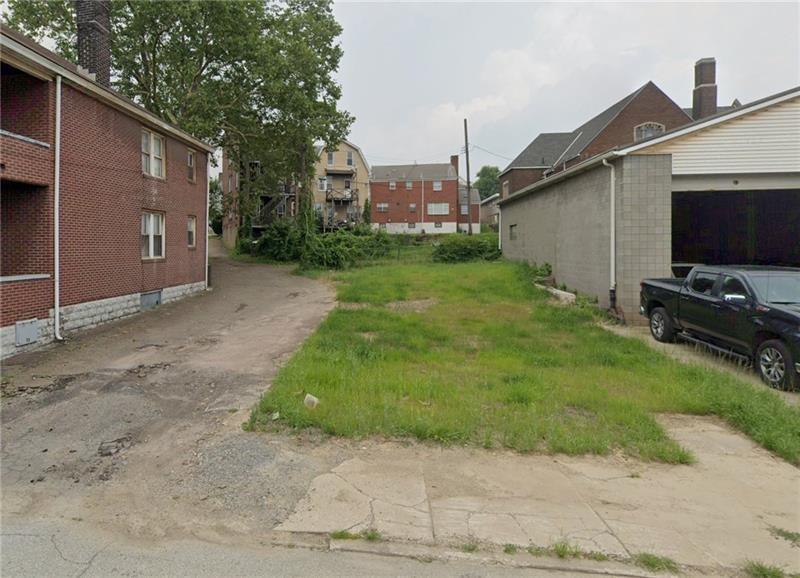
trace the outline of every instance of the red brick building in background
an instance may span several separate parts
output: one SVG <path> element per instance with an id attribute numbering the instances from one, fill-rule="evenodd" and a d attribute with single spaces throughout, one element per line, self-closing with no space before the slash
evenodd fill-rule
<path id="1" fill-rule="evenodd" d="M 390 233 L 416 233 L 437 234 L 461 231 L 466 232 L 469 227 L 469 210 L 472 214 L 472 232 L 480 233 L 480 199 L 477 189 L 473 188 L 468 202 L 465 182 L 458 177 L 458 155 L 453 155 L 450 163 L 374 166 L 370 177 L 371 219 L 373 228 L 385 230 Z"/>
<path id="2" fill-rule="evenodd" d="M 102 15 L 90 14 L 89 32 L 79 21 L 79 29 L 93 41 L 80 44 L 81 61 L 95 70 L 76 66 L 5 26 L 0 31 L 2 71 L 2 118 L 0 128 L 0 159 L 2 230 L 0 268 L 0 333 L 3 358 L 53 340 L 57 335 L 88 327 L 205 289 L 207 264 L 207 160 L 213 148 L 152 114 L 94 79 L 108 81 L 107 60 L 95 51 L 107 49 L 108 43 L 94 42 L 104 29 Z M 91 10 L 105 8 L 102 2 L 90 2 Z"/>

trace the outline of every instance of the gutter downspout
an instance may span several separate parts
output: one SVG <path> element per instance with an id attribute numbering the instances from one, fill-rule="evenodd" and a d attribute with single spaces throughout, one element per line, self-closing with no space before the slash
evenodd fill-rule
<path id="1" fill-rule="evenodd" d="M 60 171 L 61 125 L 61 108 L 62 76 L 56 75 L 56 82 L 55 138 L 54 149 L 54 247 L 54 339 L 58 341 L 64 340 L 61 334 L 60 299 Z"/>
<path id="2" fill-rule="evenodd" d="M 205 255 L 205 289 L 208 290 L 209 288 L 210 277 L 209 272 L 209 234 L 208 236 L 209 222 L 210 196 L 210 182 L 209 178 L 211 163 L 211 154 L 206 152 L 207 163 L 205 179 L 206 179 L 206 203 L 204 229 Z"/>
<path id="3" fill-rule="evenodd" d="M 502 210 L 498 205 L 498 248 L 502 254 L 502 237 L 503 233 L 502 224 Z"/>
<path id="4" fill-rule="evenodd" d="M 610 309 L 616 312 L 616 248 L 615 189 L 615 166 L 606 159 L 602 159 L 602 164 L 610 169 L 610 248 L 609 246 L 610 254 L 609 279 L 610 283 L 609 296 Z"/>

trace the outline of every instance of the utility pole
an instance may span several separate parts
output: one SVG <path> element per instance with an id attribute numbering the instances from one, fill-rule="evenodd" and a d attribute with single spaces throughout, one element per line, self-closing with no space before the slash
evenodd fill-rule
<path id="1" fill-rule="evenodd" d="M 466 198 L 468 218 L 468 235 L 473 235 L 472 225 L 471 200 L 470 168 L 469 159 L 469 150 L 468 135 L 467 120 L 465 117 L 464 122 L 465 150 L 466 160 L 466 179 L 467 183 Z"/>

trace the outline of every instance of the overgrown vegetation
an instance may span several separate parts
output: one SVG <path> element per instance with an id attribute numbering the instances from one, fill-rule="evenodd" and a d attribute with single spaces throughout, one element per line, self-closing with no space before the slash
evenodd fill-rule
<path id="1" fill-rule="evenodd" d="M 336 308 L 279 374 L 250 417 L 250 428 L 270 428 L 282 423 L 296 428 L 317 427 L 330 434 L 354 437 L 374 435 L 407 436 L 440 442 L 572 454 L 606 454 L 615 449 L 642 459 L 676 463 L 691 463 L 692 456 L 669 437 L 654 417 L 661 412 L 718 415 L 791 463 L 800 464 L 800 412 L 776 396 L 726 373 L 674 361 L 637 340 L 612 335 L 597 325 L 594 309 L 549 306 L 547 293 L 533 287 L 531 267 L 502 261 L 449 264 L 397 261 L 389 254 L 384 264 L 336 273 L 339 301 L 354 306 Z M 311 411 L 301 403 L 307 391 L 320 399 L 320 405 Z M 279 411 L 280 421 L 269 418 Z"/>
<path id="2" fill-rule="evenodd" d="M 635 555 L 633 558 L 635 564 L 647 570 L 654 572 L 664 572 L 677 573 L 679 572 L 679 568 L 676 562 L 667 557 L 644 552 Z"/>
<path id="3" fill-rule="evenodd" d="M 572 558 L 581 558 L 590 559 L 596 561 L 605 561 L 609 559 L 607 555 L 601 552 L 593 551 L 584 551 L 578 546 L 564 539 L 558 541 L 549 547 L 531 546 L 526 550 L 531 554 L 538 557 L 543 556 L 556 556 L 563 559 Z"/>
<path id="4" fill-rule="evenodd" d="M 800 532 L 796 532 L 773 526 L 770 526 L 769 530 L 772 535 L 779 538 L 789 541 L 792 545 L 796 547 L 800 547 Z"/>
<path id="5" fill-rule="evenodd" d="M 782 569 L 776 566 L 770 565 L 756 561 L 747 561 L 743 569 L 746 576 L 750 578 L 784 578 L 787 576 Z"/>
<path id="6" fill-rule="evenodd" d="M 490 261 L 499 259 L 502 255 L 498 245 L 498 235 L 489 233 L 473 235 L 456 234 L 443 236 L 441 240 L 435 247 L 432 256 L 434 261 L 446 263 L 452 263 L 479 260 L 485 260 Z"/>

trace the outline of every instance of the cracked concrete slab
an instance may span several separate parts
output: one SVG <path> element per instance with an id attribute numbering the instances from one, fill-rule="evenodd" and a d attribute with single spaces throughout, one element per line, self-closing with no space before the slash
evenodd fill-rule
<path id="1" fill-rule="evenodd" d="M 280 531 L 295 531 L 304 532 L 310 530 L 316 532 L 331 532 L 351 529 L 371 522 L 371 497 L 360 491 L 336 474 L 328 473 L 317 477 L 312 482 L 308 493 L 298 504 L 293 514 L 284 522 L 275 528 Z"/>

